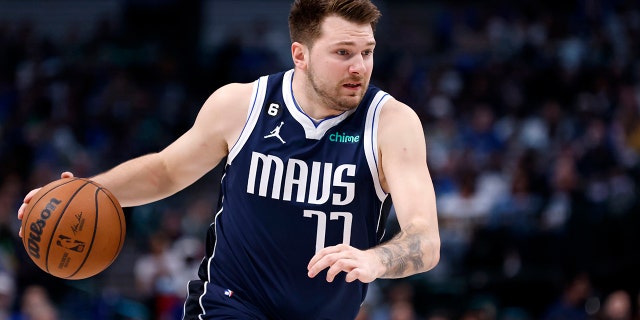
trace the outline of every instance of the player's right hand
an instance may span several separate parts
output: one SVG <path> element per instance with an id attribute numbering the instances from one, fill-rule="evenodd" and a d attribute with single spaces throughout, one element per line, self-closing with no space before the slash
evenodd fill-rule
<path id="1" fill-rule="evenodd" d="M 31 198 L 42 188 L 37 188 L 32 190 L 25 196 L 25 197 L 22 204 L 19 208 L 17 214 L 17 216 L 18 220 L 22 220 L 26 206 L 30 202 Z M 64 171 L 61 175 L 61 179 L 74 177 L 73 173 Z M 21 226 L 19 232 L 19 237 L 23 237 L 23 231 Z"/>

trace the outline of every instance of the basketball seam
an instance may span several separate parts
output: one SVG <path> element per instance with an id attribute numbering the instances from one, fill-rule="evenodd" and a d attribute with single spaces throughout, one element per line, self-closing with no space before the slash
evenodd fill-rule
<path id="1" fill-rule="evenodd" d="M 74 178 L 73 181 L 78 180 L 84 181 L 85 183 L 75 190 L 73 194 L 65 205 L 62 211 L 52 230 L 48 245 L 46 252 L 45 267 L 47 272 L 50 273 L 49 268 L 49 254 L 54 236 L 56 232 L 64 213 L 75 197 L 89 182 L 84 179 L 78 178 Z"/>
<path id="2" fill-rule="evenodd" d="M 112 263 L 116 259 L 124 244 L 124 237 L 126 228 L 126 224 L 127 223 L 123 224 L 124 220 L 124 213 L 119 203 L 116 203 L 110 194 L 107 192 L 108 190 L 104 188 L 100 188 L 111 202 L 117 210 L 119 214 L 118 215 L 118 219 L 120 223 L 120 234 L 118 246 L 118 254 L 115 255 L 111 262 Z"/>
<path id="3" fill-rule="evenodd" d="M 88 259 L 92 251 L 97 231 L 99 216 L 98 193 L 100 192 L 100 188 L 97 188 L 94 193 L 95 215 L 93 231 L 91 240 L 86 254 L 82 262 L 75 271 L 70 275 L 64 278 L 71 278 L 77 274 L 82 268 Z"/>
<path id="4" fill-rule="evenodd" d="M 111 193 L 109 190 L 98 184 L 93 181 L 88 181 L 97 187 L 99 191 L 102 191 L 106 195 L 108 199 L 112 204 L 118 213 L 118 218 L 120 226 L 120 235 L 119 239 L 118 248 L 119 248 L 111 261 L 109 265 L 115 261 L 124 244 L 125 239 L 124 238 L 126 227 L 126 223 L 124 223 L 124 213 L 121 206 L 115 197 Z"/>

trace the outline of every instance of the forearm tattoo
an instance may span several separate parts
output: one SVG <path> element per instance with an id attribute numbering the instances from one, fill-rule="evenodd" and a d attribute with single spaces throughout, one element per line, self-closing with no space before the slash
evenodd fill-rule
<path id="1" fill-rule="evenodd" d="M 425 266 L 424 261 L 424 254 L 422 246 L 423 241 L 421 235 L 408 233 L 404 231 L 400 231 L 393 239 L 377 248 L 378 255 L 381 261 L 386 268 L 386 272 L 381 276 L 384 278 L 396 278 L 423 271 Z"/>

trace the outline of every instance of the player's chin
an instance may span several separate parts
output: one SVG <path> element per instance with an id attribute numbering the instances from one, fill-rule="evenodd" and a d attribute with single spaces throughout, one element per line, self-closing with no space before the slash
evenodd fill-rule
<path id="1" fill-rule="evenodd" d="M 362 96 L 360 95 L 347 95 L 342 98 L 338 107 L 341 111 L 347 111 L 355 109 L 359 105 L 362 100 Z"/>

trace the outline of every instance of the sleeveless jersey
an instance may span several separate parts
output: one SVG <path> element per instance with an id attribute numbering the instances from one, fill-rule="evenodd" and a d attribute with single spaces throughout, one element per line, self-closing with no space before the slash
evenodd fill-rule
<path id="1" fill-rule="evenodd" d="M 317 122 L 308 117 L 297 104 L 293 96 L 292 87 L 293 69 L 289 71 L 262 77 L 255 82 L 247 121 L 235 145 L 230 149 L 222 181 L 222 198 L 221 207 L 210 229 L 207 257 L 200 272 L 203 279 L 224 289 L 230 298 L 241 297 L 255 306 L 269 319 L 354 319 L 366 294 L 367 285 L 357 281 L 348 284 L 342 271 L 331 284 L 326 281 L 326 270 L 312 279 L 307 276 L 307 265 L 315 253 L 322 248 L 344 243 L 360 249 L 366 249 L 377 245 L 382 237 L 390 203 L 380 185 L 378 175 L 377 123 L 381 107 L 390 96 L 374 86 L 369 87 L 360 105 L 354 110 Z"/>

